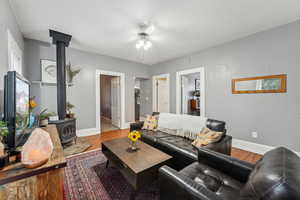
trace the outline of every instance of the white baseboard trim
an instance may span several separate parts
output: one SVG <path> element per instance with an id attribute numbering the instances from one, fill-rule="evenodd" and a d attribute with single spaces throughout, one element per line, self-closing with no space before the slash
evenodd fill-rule
<path id="1" fill-rule="evenodd" d="M 81 129 L 76 131 L 76 135 L 79 137 L 87 136 L 96 135 L 101 133 L 101 131 L 96 128 L 92 128 L 88 129 Z"/>
<path id="2" fill-rule="evenodd" d="M 264 154 L 268 151 L 269 151 L 276 147 L 261 144 L 250 142 L 242 140 L 237 139 L 233 139 L 232 141 L 232 145 L 233 147 L 241 149 L 247 151 L 263 155 Z M 300 152 L 295 152 L 299 157 L 300 157 Z"/>
<path id="3" fill-rule="evenodd" d="M 131 122 L 124 122 L 126 123 L 123 125 L 124 126 L 120 128 L 122 129 L 126 129 L 130 128 L 130 126 Z"/>

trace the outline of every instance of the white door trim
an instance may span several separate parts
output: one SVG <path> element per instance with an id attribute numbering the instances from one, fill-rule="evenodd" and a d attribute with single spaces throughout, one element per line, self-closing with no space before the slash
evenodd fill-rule
<path id="1" fill-rule="evenodd" d="M 181 108 L 181 89 L 180 76 L 183 75 L 200 72 L 200 94 L 201 92 L 200 101 L 200 112 L 203 113 L 202 115 L 204 118 L 206 114 L 205 109 L 205 71 L 204 67 L 200 67 L 198 68 L 194 68 L 177 72 L 176 75 L 176 113 L 179 114 L 180 114 Z"/>
<path id="2" fill-rule="evenodd" d="M 167 74 L 162 74 L 156 75 L 152 77 L 152 96 L 153 108 L 153 112 L 156 112 L 157 105 L 157 101 L 155 100 L 157 100 L 156 93 L 157 86 L 155 80 L 155 79 L 160 78 L 167 78 L 167 84 L 169 100 L 169 105 L 168 112 L 170 112 L 170 75 L 169 73 Z"/>
<path id="3" fill-rule="evenodd" d="M 126 128 L 125 117 L 125 73 L 117 72 L 110 71 L 96 70 L 96 89 L 95 93 L 96 99 L 96 117 L 95 115 L 96 121 L 96 129 L 100 131 L 98 132 L 101 132 L 101 126 L 100 128 L 101 123 L 101 119 L 100 106 L 101 105 L 100 98 L 100 75 L 105 75 L 116 76 L 120 77 L 120 81 L 121 87 L 120 86 L 121 92 L 121 127 L 119 128 L 123 129 Z"/>

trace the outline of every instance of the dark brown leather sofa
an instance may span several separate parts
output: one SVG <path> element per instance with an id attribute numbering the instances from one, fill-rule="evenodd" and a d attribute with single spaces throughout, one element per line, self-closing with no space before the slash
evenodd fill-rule
<path id="1" fill-rule="evenodd" d="M 141 134 L 141 140 L 146 143 L 152 146 L 157 148 L 173 157 L 168 166 L 170 166 L 175 169 L 179 170 L 196 161 L 197 161 L 197 148 L 191 145 L 192 141 L 186 138 L 178 136 L 171 135 L 167 133 L 159 131 L 155 131 L 141 130 L 144 122 L 138 122 L 130 125 L 130 131 L 136 130 L 140 130 Z M 224 136 L 219 142 L 207 145 L 208 146 L 202 147 L 216 151 L 224 154 L 231 155 L 232 137 L 227 135 L 226 134 L 225 122 L 211 119 L 207 119 L 206 126 L 212 130 L 222 132 L 224 132 Z M 157 112 L 153 114 L 158 114 Z"/>
<path id="2" fill-rule="evenodd" d="M 266 153 L 261 160 L 254 165 L 236 159 L 207 149 L 199 149 L 198 158 L 199 161 L 192 164 L 179 171 L 174 170 L 166 165 L 159 169 L 160 199 L 163 200 L 249 200 L 300 200 L 300 158 L 294 153 L 286 148 L 280 147 Z"/>

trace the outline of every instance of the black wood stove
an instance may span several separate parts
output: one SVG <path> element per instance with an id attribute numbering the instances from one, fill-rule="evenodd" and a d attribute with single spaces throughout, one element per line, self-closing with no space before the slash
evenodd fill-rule
<path id="1" fill-rule="evenodd" d="M 68 47 L 72 36 L 59 32 L 53 30 L 49 30 L 50 36 L 53 40 L 53 42 L 56 46 L 56 51 L 57 73 L 57 108 L 59 119 L 58 121 L 51 121 L 50 124 L 56 124 L 56 126 L 60 136 L 61 144 L 65 145 L 73 141 L 73 139 L 76 139 L 76 119 L 66 119 L 66 47 Z"/>

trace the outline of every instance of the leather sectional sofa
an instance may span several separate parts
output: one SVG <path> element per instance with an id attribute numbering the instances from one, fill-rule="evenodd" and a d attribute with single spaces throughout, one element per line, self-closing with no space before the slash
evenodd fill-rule
<path id="1" fill-rule="evenodd" d="M 160 198 L 162 200 L 253 200 L 300 200 L 300 158 L 293 152 L 283 147 L 279 147 L 266 153 L 261 160 L 254 165 L 204 148 L 199 149 L 198 157 L 198 161 L 193 163 L 178 171 L 166 166 L 160 167 L 159 172 Z"/>
<path id="2" fill-rule="evenodd" d="M 139 130 L 141 133 L 141 140 L 146 143 L 172 156 L 174 158 L 170 162 L 169 166 L 175 169 L 179 170 L 196 161 L 197 161 L 197 148 L 194 147 L 191 140 L 178 136 L 171 135 L 167 133 L 159 131 L 142 130 L 143 122 L 138 122 L 130 124 L 130 129 L 131 131 L 135 130 Z M 212 130 L 220 132 L 224 132 L 224 135 L 220 141 L 216 143 L 210 144 L 202 148 L 210 149 L 227 155 L 231 155 L 232 137 L 227 135 L 226 136 L 226 131 L 225 124 L 227 123 L 220 121 L 211 119 L 207 119 L 206 126 Z M 153 113 L 154 115 L 159 113 Z"/>

